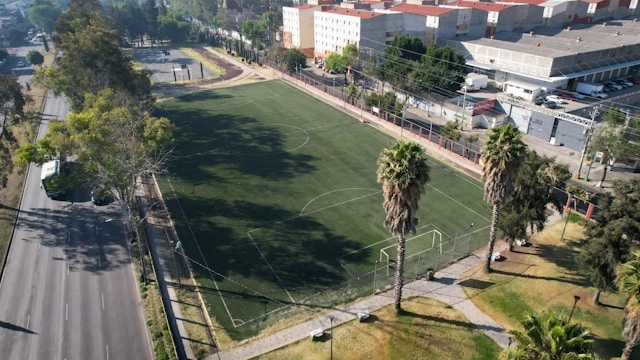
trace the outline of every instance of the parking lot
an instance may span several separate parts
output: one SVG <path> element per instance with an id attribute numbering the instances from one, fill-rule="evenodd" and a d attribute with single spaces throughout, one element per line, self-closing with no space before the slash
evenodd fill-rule
<path id="1" fill-rule="evenodd" d="M 152 48 L 150 49 L 133 50 L 131 54 L 143 67 L 151 72 L 151 79 L 154 84 L 180 82 L 196 79 L 211 78 L 217 76 L 199 62 L 193 59 L 178 49 L 170 49 Z"/>

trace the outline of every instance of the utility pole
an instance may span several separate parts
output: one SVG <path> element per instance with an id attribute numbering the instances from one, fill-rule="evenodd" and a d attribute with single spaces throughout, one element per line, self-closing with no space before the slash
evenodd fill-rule
<path id="1" fill-rule="evenodd" d="M 593 134 L 593 130 L 595 122 L 595 119 L 598 115 L 600 109 L 602 105 L 599 105 L 594 107 L 590 113 L 591 119 L 590 125 L 586 130 L 585 136 L 586 134 L 585 144 L 581 154 L 579 166 L 577 173 L 575 177 L 580 180 L 581 170 L 585 156 L 588 150 L 588 144 Z"/>

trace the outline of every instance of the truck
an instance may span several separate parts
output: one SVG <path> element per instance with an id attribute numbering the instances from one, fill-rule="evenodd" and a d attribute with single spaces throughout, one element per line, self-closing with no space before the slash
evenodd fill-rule
<path id="1" fill-rule="evenodd" d="M 64 177 L 61 173 L 61 164 L 60 160 L 56 159 L 54 160 L 48 161 L 42 164 L 41 177 L 41 182 L 40 186 L 45 192 L 48 197 L 52 199 L 57 199 L 64 195 L 66 192 L 64 185 Z"/>
<path id="2" fill-rule="evenodd" d="M 590 96 L 601 97 L 596 95 L 601 93 L 604 94 L 604 84 L 585 82 L 577 82 L 576 92 L 586 95 Z"/>
<path id="3" fill-rule="evenodd" d="M 465 82 L 462 87 L 462 90 L 467 91 L 475 91 L 483 89 L 487 87 L 488 81 L 488 76 L 486 75 L 475 73 L 469 73 L 466 77 Z"/>

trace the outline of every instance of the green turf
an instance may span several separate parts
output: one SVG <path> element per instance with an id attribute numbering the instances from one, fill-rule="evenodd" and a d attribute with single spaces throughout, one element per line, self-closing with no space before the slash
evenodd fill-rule
<path id="1" fill-rule="evenodd" d="M 261 83 L 199 92 L 158 104 L 158 114 L 170 118 L 176 125 L 176 160 L 170 164 L 171 177 L 160 177 L 159 182 L 188 256 L 212 269 L 191 264 L 201 284 L 212 314 L 235 340 L 251 336 L 285 316 L 320 306 L 332 306 L 372 292 L 373 269 L 377 269 L 376 287 L 381 288 L 393 279 L 385 279 L 387 265 L 375 264 L 383 247 L 394 244 L 395 240 L 383 226 L 384 215 L 380 187 L 376 182 L 376 161 L 380 151 L 394 139 L 279 81 Z M 488 235 L 489 215 L 482 197 L 482 184 L 438 162 L 430 161 L 431 180 L 421 201 L 419 215 L 421 225 L 434 224 L 451 239 L 473 232 L 467 236 L 472 250 L 484 244 Z M 426 264 L 415 262 L 417 271 Z"/>

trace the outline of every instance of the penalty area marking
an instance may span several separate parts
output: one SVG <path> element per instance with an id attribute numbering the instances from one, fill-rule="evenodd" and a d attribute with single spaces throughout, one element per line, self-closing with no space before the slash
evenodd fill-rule
<path id="1" fill-rule="evenodd" d="M 304 206 L 301 210 L 299 216 L 308 215 L 328 209 L 345 204 L 350 202 L 355 201 L 374 195 L 381 193 L 382 191 L 377 189 L 361 188 L 342 188 L 344 189 L 339 189 L 327 192 L 317 196 L 312 199 L 306 204 Z M 305 214 L 306 208 L 319 198 L 338 192 L 345 191 L 350 191 L 352 190 L 367 190 L 372 191 L 371 193 L 351 199 L 347 200 L 327 206 L 323 208 L 317 209 L 309 212 Z"/>
<path id="2" fill-rule="evenodd" d="M 299 127 L 293 125 L 285 124 L 273 124 L 268 126 L 274 127 L 283 126 L 292 128 L 304 134 L 305 140 L 300 144 L 292 148 L 286 149 L 279 152 L 292 152 L 301 148 L 307 144 L 310 140 L 309 133 L 305 130 Z M 258 156 L 267 155 L 264 153 L 252 153 L 235 150 L 233 144 L 230 140 L 232 136 L 228 136 L 225 140 L 225 148 L 232 152 L 239 154 L 245 155 L 249 155 Z M 243 144 L 237 144 L 241 146 Z"/>

